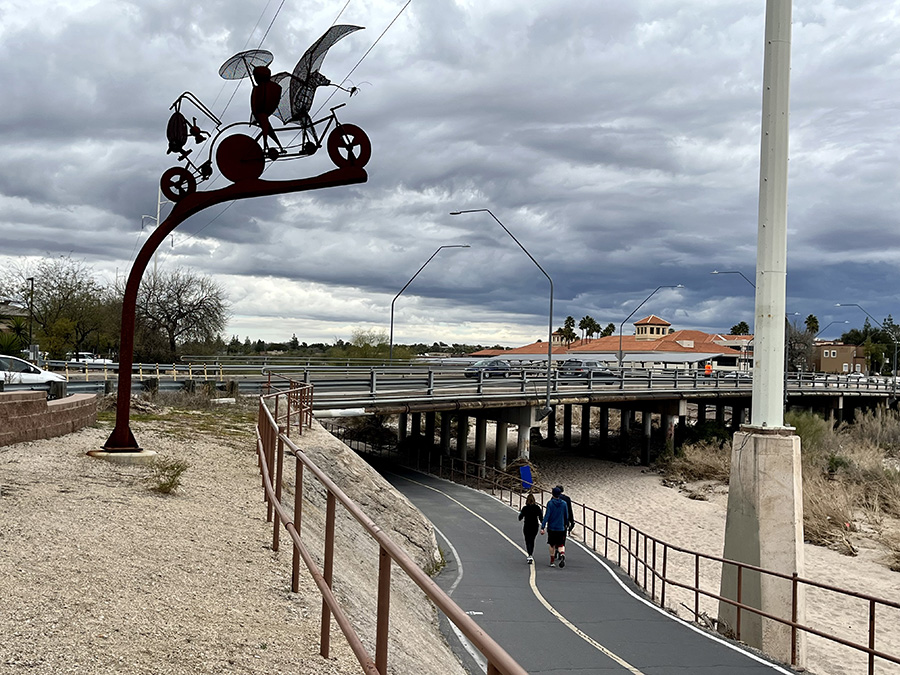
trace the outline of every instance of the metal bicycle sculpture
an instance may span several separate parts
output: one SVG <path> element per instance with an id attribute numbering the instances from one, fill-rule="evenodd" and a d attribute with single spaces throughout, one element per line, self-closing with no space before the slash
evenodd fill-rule
<path id="1" fill-rule="evenodd" d="M 283 72 L 272 76 L 268 66 L 274 60 L 271 52 L 257 49 L 241 52 L 228 59 L 219 69 L 220 76 L 227 80 L 251 79 L 254 83 L 251 98 L 251 120 L 222 126 L 222 122 L 190 92 L 182 93 L 170 108 L 174 110 L 167 127 L 168 153 L 176 153 L 186 166 L 169 168 L 161 177 L 161 190 L 168 199 L 175 202 L 196 191 L 197 184 L 212 177 L 214 161 L 222 175 L 233 182 L 258 178 L 263 174 L 267 162 L 305 157 L 317 153 L 326 137 L 328 155 L 337 167 L 364 167 L 372 154 L 368 137 L 358 126 L 339 123 L 335 112 L 346 104 L 334 106 L 326 117 L 313 121 L 309 113 L 317 88 L 334 84 L 318 72 L 326 53 L 337 41 L 361 27 L 337 24 L 331 28 L 305 52 L 291 73 Z M 215 133 L 204 131 L 195 120 L 190 124 L 180 108 L 188 100 L 215 125 Z M 188 157 L 193 151 L 184 147 L 192 136 L 197 144 L 210 142 L 205 161 L 197 165 Z M 240 127 L 258 128 L 254 136 L 231 132 Z M 285 125 L 274 129 L 269 118 L 274 115 Z M 279 137 L 293 134 L 292 140 L 285 145 Z M 356 89 L 346 90 L 352 96 Z"/>
<path id="2" fill-rule="evenodd" d="M 228 59 L 218 71 L 225 80 L 252 79 L 253 87 L 250 98 L 251 120 L 226 125 L 189 90 L 180 95 L 170 108 L 173 112 L 167 126 L 168 154 L 175 154 L 183 165 L 170 168 L 163 173 L 160 183 L 161 192 L 174 203 L 171 213 L 153 232 L 135 259 L 127 281 L 123 301 L 118 380 L 116 426 L 103 447 L 107 452 L 134 452 L 140 450 L 130 429 L 129 421 L 137 292 L 142 276 L 156 249 L 177 226 L 190 216 L 213 205 L 244 198 L 281 194 L 367 182 L 365 167 L 371 156 L 371 143 L 359 126 L 340 123 L 335 112 L 346 104 L 332 107 L 329 115 L 314 121 L 309 114 L 317 88 L 334 85 L 352 96 L 357 90 L 333 84 L 318 71 L 328 51 L 337 41 L 362 27 L 336 24 L 330 28 L 305 52 L 291 73 L 282 72 L 272 76 L 268 66 L 274 61 L 271 52 L 257 49 L 241 52 Z M 269 163 L 313 156 L 324 145 L 336 168 L 316 176 L 284 180 L 265 180 L 261 178 Z M 193 116 L 190 124 L 182 111 L 184 103 L 189 103 L 215 126 L 212 131 L 205 131 Z M 232 184 L 214 190 L 198 191 L 198 186 L 213 177 L 214 167 Z M 202 162 L 191 160 L 194 149 L 185 148 L 192 138 L 197 145 L 209 144 Z M 283 124 L 275 128 L 269 119 L 276 116 Z"/>

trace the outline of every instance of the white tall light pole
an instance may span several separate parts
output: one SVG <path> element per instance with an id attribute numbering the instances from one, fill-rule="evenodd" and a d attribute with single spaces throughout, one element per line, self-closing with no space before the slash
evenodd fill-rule
<path id="1" fill-rule="evenodd" d="M 893 372 L 893 392 L 896 393 L 897 365 L 898 342 L 892 331 L 886 330 L 883 325 L 874 318 L 871 314 L 858 304 L 854 303 L 836 303 L 836 307 L 856 307 L 866 314 L 882 331 L 888 333 L 891 337 L 894 343 L 894 352 L 892 368 Z"/>
<path id="2" fill-rule="evenodd" d="M 38 361 L 34 353 L 33 346 L 33 331 L 34 309 L 34 277 L 30 277 L 25 280 L 30 283 L 29 306 L 29 343 L 28 347 L 29 353 L 29 358 Z"/>
<path id="3" fill-rule="evenodd" d="M 676 285 L 665 285 L 659 286 L 644 299 L 620 324 L 619 339 L 618 365 L 621 376 L 623 368 L 623 360 L 624 356 L 623 351 L 623 336 L 624 324 L 648 301 L 660 290 L 664 288 L 680 289 L 685 287 L 681 284 Z"/>
<path id="4" fill-rule="evenodd" d="M 467 245 L 443 245 L 437 248 L 434 252 L 400 290 L 394 297 L 391 303 L 390 322 L 390 336 L 389 359 L 389 363 L 392 363 L 393 351 L 394 319 L 394 312 L 395 302 L 403 292 L 421 272 L 428 264 L 441 250 L 449 248 L 468 248 L 471 246 Z"/>
<path id="5" fill-rule="evenodd" d="M 754 370 L 750 425 L 744 425 L 733 436 L 728 504 L 723 557 L 790 575 L 804 576 L 802 485 L 799 438 L 784 423 L 787 238 L 787 206 L 791 29 L 792 11 L 791 0 L 766 0 L 762 103 L 754 337 Z M 770 615 L 802 624 L 805 620 L 805 588 L 797 589 L 794 603 L 790 583 L 753 572 L 737 573 L 735 566 L 723 565 L 720 594 L 734 603 L 738 598 Z M 806 660 L 806 635 L 792 635 L 791 628 L 770 619 L 744 613 L 741 639 L 780 660 L 802 668 Z M 724 600 L 719 603 L 719 618 L 731 626 L 739 619 L 734 606 Z"/>
<path id="6" fill-rule="evenodd" d="M 450 215 L 457 215 L 482 212 L 489 214 L 512 239 L 531 260 L 548 280 L 550 289 L 549 296 L 549 318 L 547 364 L 546 393 L 546 402 L 542 417 L 547 415 L 551 412 L 550 400 L 552 377 L 551 367 L 552 363 L 553 306 L 554 291 L 553 282 L 550 276 L 531 254 L 503 223 L 487 208 L 469 209 L 450 212 Z"/>

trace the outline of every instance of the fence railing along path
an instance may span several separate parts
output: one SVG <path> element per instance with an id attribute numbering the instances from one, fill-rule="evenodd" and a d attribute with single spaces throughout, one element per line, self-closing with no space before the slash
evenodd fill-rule
<path id="1" fill-rule="evenodd" d="M 322 597 L 320 654 L 327 658 L 330 650 L 330 620 L 333 616 L 364 672 L 370 675 L 387 675 L 389 616 L 392 568 L 396 566 L 414 582 L 431 601 L 486 658 L 489 675 L 527 675 L 524 670 L 438 587 L 428 575 L 322 471 L 298 447 L 291 438 L 291 431 L 298 435 L 312 420 L 312 386 L 289 381 L 286 389 L 260 396 L 257 430 L 257 452 L 267 507 L 267 520 L 273 523 L 272 548 L 279 551 L 282 528 L 287 533 L 293 553 L 291 570 L 292 590 L 298 592 L 301 559 L 318 587 Z M 378 571 L 376 616 L 370 618 L 375 624 L 374 658 L 332 590 L 335 549 L 335 514 L 338 506 L 342 507 L 379 546 L 378 558 L 371 563 Z M 323 564 L 320 570 L 304 541 L 301 530 L 303 507 L 303 478 L 305 474 L 314 478 L 326 491 L 326 508 Z M 295 486 L 293 504 L 285 505 L 282 501 L 286 455 L 295 458 Z"/>
<path id="2" fill-rule="evenodd" d="M 727 634 L 741 641 L 742 618 L 748 612 L 788 626 L 791 630 L 795 666 L 797 637 L 800 631 L 844 646 L 858 652 L 868 675 L 874 675 L 876 664 L 900 664 L 900 654 L 878 649 L 878 626 L 900 627 L 900 603 L 793 575 L 789 575 L 713 555 L 701 553 L 663 541 L 622 520 L 573 501 L 581 542 L 623 569 L 654 603 L 665 608 L 673 590 L 679 590 L 690 598 L 692 606 L 687 606 L 698 621 L 707 617 L 701 610 L 701 599 L 730 604 L 736 610 L 736 626 L 724 627 Z M 521 509 L 528 491 L 522 489 L 522 478 L 481 464 L 433 452 L 409 452 L 399 457 L 405 466 L 488 492 L 511 506 Z M 847 617 L 849 622 L 867 626 L 865 643 L 798 621 L 797 603 L 800 586 L 821 592 L 858 600 L 865 613 L 857 617 Z M 745 574 L 759 574 L 782 580 L 792 588 L 792 608 L 790 617 L 774 616 L 742 602 L 741 579 Z M 720 596 L 718 588 L 703 587 L 702 566 L 732 567 L 736 570 L 738 595 L 736 599 Z M 372 448 L 365 441 L 354 438 L 354 431 L 325 419 L 322 425 L 350 447 L 361 452 L 371 452 Z M 543 506 L 550 497 L 548 489 L 535 485 L 532 491 Z"/>

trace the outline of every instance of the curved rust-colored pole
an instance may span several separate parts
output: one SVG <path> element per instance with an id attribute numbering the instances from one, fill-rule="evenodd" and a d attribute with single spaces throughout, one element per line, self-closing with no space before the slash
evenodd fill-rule
<path id="1" fill-rule="evenodd" d="M 136 452 L 141 450 L 130 429 L 130 403 L 134 349 L 134 334 L 137 296 L 140 283 L 146 267 L 159 246 L 176 227 L 189 217 L 211 206 L 225 202 L 244 198 L 276 195 L 367 182 L 367 174 L 364 169 L 350 166 L 333 170 L 311 178 L 277 181 L 270 181 L 259 179 L 244 180 L 221 189 L 190 194 L 178 201 L 170 214 L 155 230 L 138 254 L 129 274 L 123 300 L 119 355 L 118 384 L 115 428 L 102 448 L 109 452 Z"/>

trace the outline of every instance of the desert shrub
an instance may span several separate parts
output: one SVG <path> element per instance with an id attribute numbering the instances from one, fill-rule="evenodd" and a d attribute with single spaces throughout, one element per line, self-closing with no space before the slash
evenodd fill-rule
<path id="1" fill-rule="evenodd" d="M 183 459 L 158 457 L 147 466 L 147 475 L 146 480 L 152 490 L 165 494 L 173 493 L 181 484 L 181 479 L 182 475 L 190 465 Z"/>
<path id="2" fill-rule="evenodd" d="M 832 548 L 849 555 L 855 555 L 856 551 L 848 535 L 857 529 L 854 524 L 857 497 L 852 483 L 836 480 L 830 480 L 817 471 L 813 471 L 810 475 L 804 474 L 803 484 L 804 538 L 811 543 Z"/>
<path id="3" fill-rule="evenodd" d="M 721 444 L 716 440 L 684 445 L 678 455 L 668 456 L 660 462 L 660 467 L 667 478 L 684 481 L 713 480 L 727 484 L 730 476 L 730 470 L 731 448 L 730 444 Z"/>
<path id="4" fill-rule="evenodd" d="M 809 458 L 819 462 L 831 455 L 840 454 L 840 444 L 837 437 L 838 432 L 834 430 L 831 422 L 813 413 L 804 411 L 800 412 L 790 411 L 785 416 L 785 423 L 795 428 L 795 433 L 801 438 L 801 448 L 804 458 Z"/>
<path id="5" fill-rule="evenodd" d="M 730 446 L 732 437 L 731 433 L 724 424 L 719 424 L 712 420 L 708 420 L 694 425 L 689 425 L 680 430 L 682 440 L 685 445 L 692 444 L 708 444 L 715 443 L 721 446 Z"/>
<path id="6" fill-rule="evenodd" d="M 853 426 L 853 434 L 856 439 L 876 445 L 890 456 L 895 457 L 900 456 L 900 410 L 889 410 L 867 411 L 856 415 Z"/>

